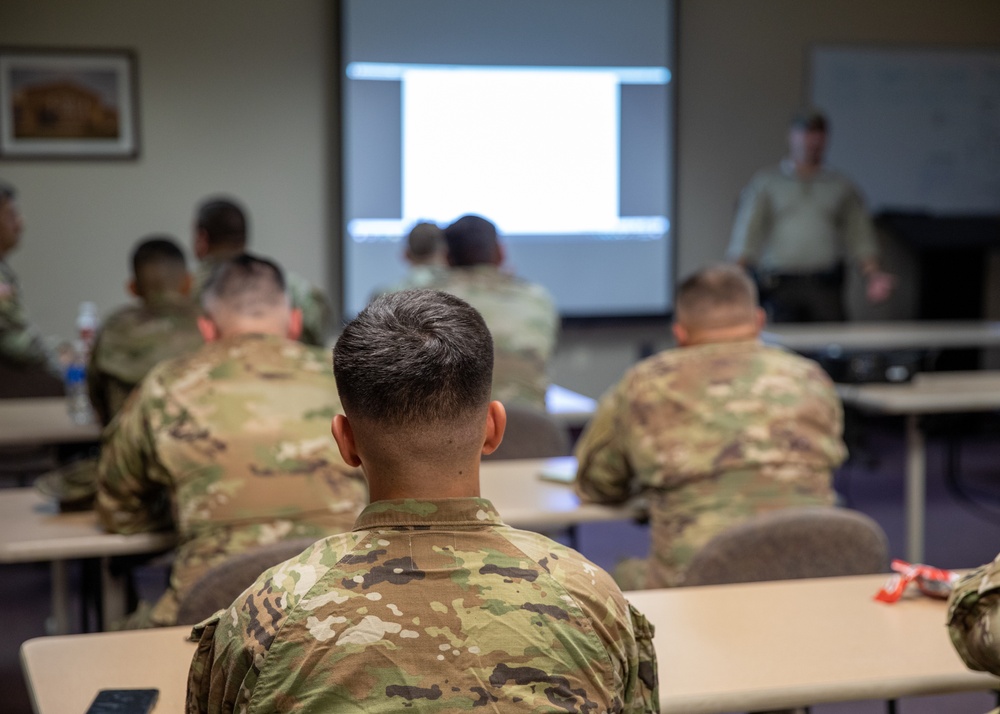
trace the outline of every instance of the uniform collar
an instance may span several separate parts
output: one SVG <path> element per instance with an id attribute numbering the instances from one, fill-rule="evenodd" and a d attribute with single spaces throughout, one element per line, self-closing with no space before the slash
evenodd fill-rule
<path id="1" fill-rule="evenodd" d="M 422 500 L 410 499 L 378 501 L 367 506 L 358 517 L 353 530 L 367 530 L 375 528 L 398 527 L 433 526 L 437 525 L 481 527 L 487 525 L 503 525 L 502 520 L 490 501 L 483 498 L 450 498 L 435 500 Z"/>

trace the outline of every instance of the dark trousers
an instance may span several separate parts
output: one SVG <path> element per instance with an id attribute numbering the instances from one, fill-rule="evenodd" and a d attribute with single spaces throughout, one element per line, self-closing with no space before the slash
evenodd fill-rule
<path id="1" fill-rule="evenodd" d="M 769 322 L 775 323 L 796 322 L 846 322 L 843 294 L 844 290 L 844 270 L 842 266 L 831 270 L 806 274 L 772 274 L 758 278 L 761 304 L 767 313 Z"/>

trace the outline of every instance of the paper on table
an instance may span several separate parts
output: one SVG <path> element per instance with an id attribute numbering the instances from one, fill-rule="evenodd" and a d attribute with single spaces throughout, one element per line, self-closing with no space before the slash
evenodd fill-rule
<path id="1" fill-rule="evenodd" d="M 547 460 L 539 474 L 539 477 L 544 480 L 566 484 L 570 484 L 575 481 L 577 469 L 577 460 L 573 457 L 562 457 Z"/>

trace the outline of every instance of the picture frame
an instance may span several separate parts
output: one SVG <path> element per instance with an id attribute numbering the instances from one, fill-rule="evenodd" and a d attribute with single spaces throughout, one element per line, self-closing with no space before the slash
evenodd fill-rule
<path id="1" fill-rule="evenodd" d="M 50 49 L 15 47 L 0 47 L 0 159 L 136 159 L 139 154 L 139 130 L 137 92 L 137 62 L 135 52 L 125 49 Z"/>

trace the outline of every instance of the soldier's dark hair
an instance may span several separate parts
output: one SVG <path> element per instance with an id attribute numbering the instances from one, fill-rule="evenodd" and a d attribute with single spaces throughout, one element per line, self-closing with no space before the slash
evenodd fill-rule
<path id="1" fill-rule="evenodd" d="M 140 293 L 144 294 L 148 292 L 179 288 L 187 272 L 185 256 L 176 239 L 168 235 L 152 235 L 138 242 L 131 255 L 132 272 Z"/>
<path id="2" fill-rule="evenodd" d="M 227 197 L 212 197 L 202 202 L 199 206 L 196 213 L 196 224 L 197 228 L 205 231 L 209 248 L 218 248 L 222 247 L 241 249 L 247 244 L 247 226 L 248 222 L 244 208 L 234 199 Z"/>
<path id="3" fill-rule="evenodd" d="M 445 244 L 444 232 L 436 224 L 428 222 L 419 222 L 410 231 L 407 238 L 407 245 L 410 257 L 417 261 L 428 260 L 444 248 Z"/>
<path id="4" fill-rule="evenodd" d="M 702 328 L 731 326 L 752 319 L 758 306 L 758 299 L 756 286 L 742 267 L 732 264 L 722 264 L 704 268 L 687 277 L 681 284 L 677 292 L 675 309 L 677 320 L 683 324 Z"/>
<path id="5" fill-rule="evenodd" d="M 268 259 L 245 253 L 221 263 L 214 269 L 203 287 L 201 298 L 202 309 L 210 315 L 215 305 L 222 304 L 227 309 L 240 314 L 253 315 L 272 309 L 287 301 L 286 286 L 283 273 L 278 264 Z"/>
<path id="6" fill-rule="evenodd" d="M 444 233 L 448 249 L 448 263 L 455 267 L 468 267 L 483 264 L 494 264 L 497 255 L 498 241 L 496 226 L 490 221 L 480 216 L 469 214 L 461 217 L 445 228 Z"/>
<path id="7" fill-rule="evenodd" d="M 480 314 L 466 302 L 450 294 L 431 290 L 407 290 L 377 297 L 345 327 L 334 349 L 334 372 L 340 397 L 348 418 L 358 418 L 389 426 L 458 420 L 486 406 L 490 399 L 493 364 L 493 342 L 489 331 Z"/>
<path id="8" fill-rule="evenodd" d="M 16 199 L 16 190 L 14 186 L 0 179 L 0 205 L 1 205 L 10 200 Z"/>

